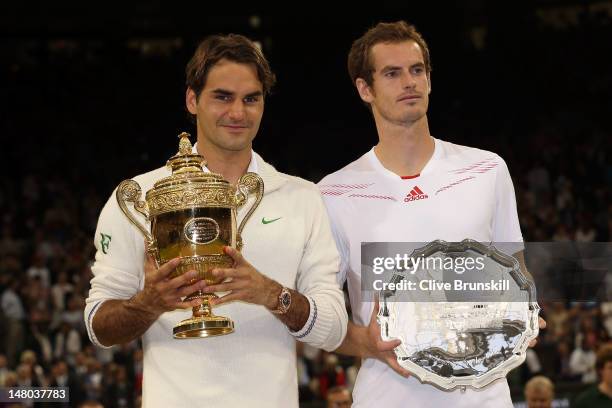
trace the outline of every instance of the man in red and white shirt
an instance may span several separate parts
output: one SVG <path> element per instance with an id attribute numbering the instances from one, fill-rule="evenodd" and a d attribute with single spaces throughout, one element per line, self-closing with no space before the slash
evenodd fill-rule
<path id="1" fill-rule="evenodd" d="M 482 242 L 522 242 L 512 182 L 505 162 L 495 153 L 445 142 L 430 135 L 426 113 L 431 90 L 429 53 L 426 43 L 414 27 L 404 22 L 380 23 L 354 42 L 348 58 L 349 74 L 361 97 L 373 114 L 380 142 L 371 150 L 344 168 L 324 178 L 319 184 L 329 213 L 336 242 L 341 255 L 340 283 L 347 282 L 354 320 L 349 323 L 347 336 L 337 352 L 364 358 L 354 389 L 354 407 L 512 407 L 507 380 L 499 380 L 480 390 L 446 392 L 422 383 L 399 365 L 393 350 L 401 341 L 382 342 L 376 318 L 376 306 L 368 299 L 364 299 L 361 286 L 361 262 L 360 247 L 362 242 L 428 242 L 438 239 L 455 242 L 468 238 Z"/>

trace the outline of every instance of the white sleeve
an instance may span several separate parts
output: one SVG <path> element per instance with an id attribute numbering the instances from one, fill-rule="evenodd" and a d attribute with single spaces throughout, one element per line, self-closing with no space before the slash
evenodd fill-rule
<path id="1" fill-rule="evenodd" d="M 114 299 L 128 299 L 140 290 L 143 277 L 144 257 L 144 237 L 129 221 L 120 209 L 115 196 L 114 191 L 100 214 L 94 240 L 96 250 L 95 261 L 91 269 L 94 276 L 91 281 L 91 286 L 86 303 L 84 314 L 85 323 L 90 340 L 99 347 L 104 347 L 97 339 L 92 328 L 92 321 L 98 309 L 105 300 Z"/>
<path id="2" fill-rule="evenodd" d="M 510 244 L 514 246 L 512 253 L 516 253 L 524 248 L 523 244 L 523 239 L 517 212 L 517 207 L 515 193 L 512 181 L 506 164 L 504 160 L 499 158 L 500 163 L 498 167 L 496 176 L 495 195 L 496 202 L 495 213 L 493 218 L 492 235 L 492 242 L 499 243 Z"/>
<path id="3" fill-rule="evenodd" d="M 310 304 L 310 315 L 304 327 L 291 335 L 298 339 L 315 347 L 330 351 L 334 350 L 340 346 L 346 334 L 348 318 L 344 300 L 344 295 L 336 280 L 339 263 L 339 256 L 331 232 L 328 218 L 321 198 L 317 190 L 311 193 L 311 204 L 307 207 L 310 212 L 310 232 L 299 267 L 296 285 L 298 291 L 306 297 Z"/>
<path id="4" fill-rule="evenodd" d="M 350 262 L 350 248 L 340 224 L 340 211 L 337 207 L 337 203 L 331 198 L 323 196 L 323 201 L 325 205 L 329 220 L 333 237 L 340 256 L 340 261 L 339 270 L 337 276 L 337 280 L 340 286 L 342 287 L 346 281 Z"/>

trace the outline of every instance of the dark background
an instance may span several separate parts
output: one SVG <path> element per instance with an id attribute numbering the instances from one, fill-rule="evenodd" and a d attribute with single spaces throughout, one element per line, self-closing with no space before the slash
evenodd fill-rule
<path id="1" fill-rule="evenodd" d="M 283 14 L 269 15 L 255 10 L 236 16 L 221 16 L 196 3 L 171 7 L 159 2 L 92 8 L 86 5 L 32 7 L 0 6 L 6 9 L 0 18 L 2 111 L 1 132 L 9 157 L 24 157 L 35 170 L 65 167 L 66 158 L 88 178 L 95 176 L 107 182 L 108 193 L 122 178 L 160 165 L 175 149 L 177 133 L 192 129 L 184 112 L 184 67 L 197 44 L 206 34 L 238 32 L 260 41 L 278 77 L 278 85 L 269 100 L 255 148 L 280 169 L 316 180 L 344 165 L 369 149 L 376 140 L 373 123 L 346 74 L 346 57 L 352 41 L 375 22 L 405 19 L 417 25 L 429 43 L 433 63 L 430 126 L 435 137 L 499 151 L 510 162 L 517 155 L 542 155 L 542 149 L 529 145 L 534 133 L 546 127 L 550 136 L 576 146 L 595 128 L 610 135 L 610 12 L 610 1 L 520 1 L 504 6 L 492 1 L 460 1 L 373 7 L 330 14 L 327 9 L 302 5 L 278 7 Z M 26 154 L 34 146 L 44 150 L 47 160 L 40 162 L 40 154 Z M 261 19 L 258 29 L 249 24 L 253 15 Z"/>
<path id="2" fill-rule="evenodd" d="M 97 400 L 116 392 L 126 369 L 131 382 L 138 384 L 138 344 L 119 350 L 109 362 L 90 346 L 82 326 L 70 323 L 82 307 L 89 285 L 95 226 L 100 209 L 120 181 L 162 165 L 177 149 L 177 135 L 184 130 L 196 135 L 184 108 L 184 67 L 201 39 L 212 33 L 240 33 L 260 42 L 279 80 L 269 99 L 254 149 L 278 169 L 316 182 L 365 153 L 377 140 L 373 121 L 351 84 L 346 69 L 346 57 L 352 42 L 376 22 L 404 19 L 416 25 L 430 46 L 433 66 L 429 118 L 431 134 L 438 138 L 494 151 L 507 161 L 515 186 L 521 226 L 526 241 L 609 241 L 612 227 L 610 143 L 612 132 L 612 46 L 612 1 L 547 0 L 507 2 L 470 0 L 453 2 L 383 2 L 343 5 L 331 12 L 329 4 L 279 3 L 267 11 L 264 6 L 230 3 L 211 6 L 205 2 L 127 2 L 122 5 L 71 3 L 45 5 L 4 3 L 0 4 L 0 213 L 0 293 L 16 292 L 26 317 L 12 321 L 22 332 L 23 340 L 8 336 L 0 351 L 9 357 L 8 369 L 17 370 L 22 350 L 34 349 L 43 373 L 41 380 L 52 381 L 60 361 L 66 361 L 84 389 L 82 395 Z M 514 397 L 520 399 L 525 380 L 540 372 L 565 385 L 559 393 L 570 397 L 585 386 L 581 375 L 568 371 L 570 351 L 606 343 L 612 331 L 612 310 L 568 301 L 550 305 L 543 302 L 543 314 L 551 323 L 535 350 L 542 363 L 539 372 L 523 366 L 510 378 Z M 351 360 L 329 365 L 327 354 L 307 363 L 309 376 L 331 384 L 343 382 L 331 372 L 350 372 Z M 80 349 L 46 356 L 35 333 L 43 332 L 54 348 L 63 330 L 75 330 L 81 338 Z M 50 291 L 64 273 L 72 287 L 65 291 L 66 301 L 57 305 Z M 47 285 L 32 266 L 42 264 L 49 274 Z M 105 384 L 95 385 L 98 371 L 104 369 Z M 130 385 L 129 404 L 139 390 Z M 319 391 L 311 396 L 316 403 L 325 395 Z M 118 399 L 113 397 L 105 405 L 115 406 Z"/>

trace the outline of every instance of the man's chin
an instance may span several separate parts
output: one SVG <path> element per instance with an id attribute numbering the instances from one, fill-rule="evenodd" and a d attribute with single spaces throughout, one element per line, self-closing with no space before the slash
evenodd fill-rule
<path id="1" fill-rule="evenodd" d="M 254 138 L 254 136 L 247 134 L 243 134 L 239 135 L 235 134 L 217 134 L 215 138 L 210 138 L 209 141 L 218 148 L 225 151 L 230 152 L 235 152 L 237 153 L 246 150 L 250 150 L 252 147 L 252 141 Z"/>
<path id="2" fill-rule="evenodd" d="M 221 147 L 225 150 L 238 153 L 239 152 L 241 152 L 245 150 L 250 150 L 252 145 L 250 141 L 244 142 L 241 141 L 240 143 L 231 143 L 233 142 L 228 143 L 224 143 Z"/>
<path id="3" fill-rule="evenodd" d="M 400 122 L 405 123 L 412 123 L 416 122 L 422 118 L 426 115 L 426 111 L 419 110 L 417 111 L 413 111 L 405 113 L 400 117 Z"/>

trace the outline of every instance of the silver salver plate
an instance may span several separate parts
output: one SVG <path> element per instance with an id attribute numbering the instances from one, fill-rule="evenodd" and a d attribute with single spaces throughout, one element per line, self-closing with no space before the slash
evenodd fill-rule
<path id="1" fill-rule="evenodd" d="M 428 383 L 447 391 L 465 387 L 481 388 L 500 378 L 504 378 L 511 370 L 524 362 L 529 342 L 538 336 L 539 307 L 536 300 L 535 285 L 525 277 L 517 259 L 496 249 L 473 240 L 467 239 L 458 243 L 448 243 L 438 239 L 414 251 L 411 256 L 426 258 L 479 257 L 484 267 L 477 279 L 484 281 L 509 281 L 503 289 L 484 292 L 469 292 L 473 299 L 455 291 L 436 290 L 414 293 L 397 290 L 380 290 L 380 307 L 378 315 L 382 340 L 400 339 L 402 344 L 395 349 L 398 363 L 424 383 Z M 456 273 L 423 267 L 410 272 L 397 270 L 390 275 L 391 282 L 399 282 L 403 279 L 443 282 L 457 277 Z"/>

